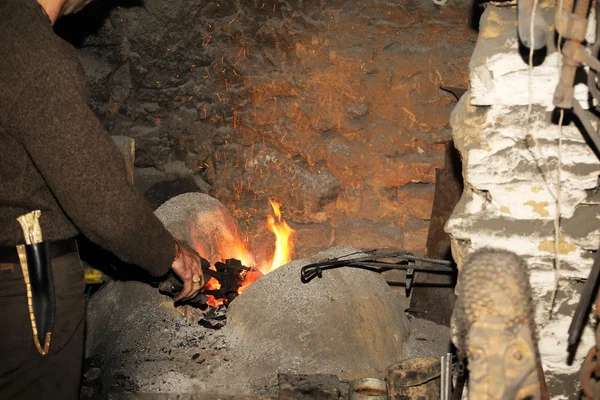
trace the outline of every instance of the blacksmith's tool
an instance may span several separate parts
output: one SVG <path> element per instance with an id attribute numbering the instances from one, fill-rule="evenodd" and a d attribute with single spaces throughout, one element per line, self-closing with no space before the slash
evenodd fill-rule
<path id="1" fill-rule="evenodd" d="M 586 281 L 578 304 L 572 319 L 568 332 L 568 356 L 567 363 L 571 366 L 584 328 L 587 322 L 591 307 L 597 295 L 598 287 L 600 280 L 600 252 L 597 252 L 594 261 L 590 274 Z"/>
<path id="2" fill-rule="evenodd" d="M 600 71 L 600 61 L 596 58 L 587 53 L 586 49 L 583 44 L 588 26 L 588 16 L 590 0 L 578 0 L 575 5 L 575 9 L 573 11 L 573 0 L 568 0 L 563 2 L 562 10 L 557 8 L 555 16 L 555 24 L 556 30 L 566 41 L 562 47 L 563 63 L 560 78 L 554 96 L 553 102 L 556 107 L 567 109 L 573 108 L 575 75 L 578 68 L 584 64 L 589 66 L 596 71 Z"/>
<path id="3" fill-rule="evenodd" d="M 219 262 L 215 263 L 214 268 L 211 268 L 209 262 L 201 257 L 201 264 L 205 285 L 195 297 L 184 301 L 180 301 L 180 303 L 202 308 L 207 306 L 208 296 L 214 296 L 215 299 L 222 300 L 226 306 L 238 296 L 239 290 L 244 282 L 246 276 L 249 272 L 258 273 L 254 268 L 243 266 L 240 260 L 234 259 L 227 259 L 225 263 Z M 164 294 L 174 297 L 183 289 L 183 284 L 179 277 L 170 271 L 167 278 L 158 285 L 159 291 Z M 211 278 L 214 278 L 219 284 L 217 289 L 213 289 L 208 283 Z"/>
<path id="4" fill-rule="evenodd" d="M 591 113 L 585 112 L 578 102 L 574 98 L 574 87 L 576 72 L 582 66 L 589 66 L 588 87 L 592 96 L 596 101 L 600 102 L 600 90 L 598 90 L 598 78 L 600 71 L 600 62 L 598 58 L 600 50 L 600 5 L 598 1 L 595 2 L 596 14 L 596 40 L 590 51 L 584 45 L 588 24 L 588 16 L 590 4 L 590 0 L 580 0 L 574 5 L 574 0 L 564 0 L 562 8 L 557 7 L 555 22 L 556 31 L 566 40 L 561 50 L 563 57 L 561 75 L 555 91 L 553 103 L 557 108 L 566 109 L 571 109 L 583 126 L 584 131 L 593 144 L 596 155 L 600 157 L 600 123 L 599 129 L 595 129 L 592 123 L 592 118 L 599 122 Z"/>
<path id="5" fill-rule="evenodd" d="M 452 396 L 452 353 L 448 353 L 440 358 L 440 362 L 441 366 L 440 371 L 441 371 L 440 382 L 440 400 L 451 400 Z"/>
<path id="6" fill-rule="evenodd" d="M 433 259 L 415 256 L 408 252 L 401 251 L 363 250 L 358 252 L 340 257 L 333 258 L 329 260 L 321 262 L 305 265 L 301 270 L 301 281 L 306 284 L 316 277 L 321 278 L 324 270 L 342 267 L 352 267 L 366 269 L 377 272 L 381 272 L 391 269 L 400 269 L 407 270 L 407 282 L 406 280 L 407 293 L 414 284 L 414 271 L 424 271 L 434 273 L 445 273 L 450 274 L 454 273 L 453 263 L 450 261 Z M 394 261 L 387 261 L 387 260 L 397 259 Z"/>
<path id="7" fill-rule="evenodd" d="M 17 246 L 17 250 L 26 286 L 26 292 L 28 303 L 30 320 L 33 334 L 34 343 L 39 353 L 44 356 L 48 353 L 50 346 L 52 333 L 54 325 L 55 297 L 52 273 L 50 263 L 50 249 L 48 240 L 44 243 L 39 219 L 42 211 L 36 210 L 17 218 L 23 231 L 26 244 Z"/>
<path id="8" fill-rule="evenodd" d="M 390 400 L 421 399 L 441 399 L 440 390 L 440 385 L 441 369 L 440 358 L 434 357 L 409 359 L 391 365 L 387 370 L 387 374 L 386 378 L 388 395 Z"/>

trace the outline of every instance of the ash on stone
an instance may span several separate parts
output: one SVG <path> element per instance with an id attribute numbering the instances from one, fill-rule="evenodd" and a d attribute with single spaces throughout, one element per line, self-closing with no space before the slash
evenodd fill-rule
<path id="1" fill-rule="evenodd" d="M 340 381 L 337 375 L 329 374 L 313 374 L 309 375 L 303 374 L 278 374 L 279 400 L 338 400 L 340 397 Z"/>
<path id="2" fill-rule="evenodd" d="M 224 306 L 214 307 L 210 306 L 199 321 L 198 324 L 206 328 L 211 329 L 220 329 L 226 325 L 227 315 L 227 308 Z"/>

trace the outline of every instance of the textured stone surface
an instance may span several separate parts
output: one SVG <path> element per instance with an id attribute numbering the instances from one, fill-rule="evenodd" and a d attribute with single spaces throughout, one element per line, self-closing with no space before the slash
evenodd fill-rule
<path id="1" fill-rule="evenodd" d="M 535 72 L 531 84 L 534 89 L 530 95 L 527 90 L 513 90 L 517 87 L 526 89 L 529 84 L 529 68 L 527 62 L 527 54 L 524 59 L 519 52 L 519 44 L 517 36 L 517 29 L 516 8 L 487 7 L 480 23 L 481 28 L 478 42 L 469 64 L 470 72 L 469 76 L 471 95 L 471 104 L 480 106 L 499 105 L 511 106 L 516 105 L 527 105 L 530 101 L 534 104 L 542 106 L 550 110 L 554 108 L 552 101 L 552 96 L 557 85 L 561 63 L 560 57 L 556 51 L 553 40 L 548 43 L 547 54 L 542 64 L 535 67 Z M 575 87 L 575 97 L 580 103 L 583 108 L 589 108 L 587 86 L 579 78 Z M 554 8 L 537 9 L 548 23 L 548 37 L 554 37 Z M 593 42 L 594 27 L 590 25 L 589 30 Z"/>
<path id="2" fill-rule="evenodd" d="M 568 328 L 582 289 L 581 279 L 589 275 L 593 254 L 600 244 L 600 206 L 589 194 L 591 189 L 596 189 L 600 170 L 600 163 L 575 124 L 566 122 L 561 130 L 547 109 L 551 103 L 558 74 L 556 54 L 550 52 L 545 62 L 533 69 L 532 84 L 534 89 L 532 113 L 527 124 L 528 80 L 527 67 L 520 58 L 516 45 L 506 38 L 516 32 L 514 11 L 488 7 L 481 21 L 480 37 L 471 62 L 471 90 L 462 97 L 451 117 L 455 145 L 461 154 L 465 187 L 463 194 L 445 228 L 452 238 L 452 254 L 460 269 L 465 261 L 473 252 L 483 248 L 503 249 L 516 253 L 526 261 L 529 270 L 542 363 L 546 372 L 550 395 L 554 398 L 572 398 L 577 391 L 573 377 L 578 371 L 583 357 L 594 341 L 590 329 L 585 333 L 572 366 L 566 365 Z M 551 297 L 555 286 L 555 263 L 554 220 L 557 213 L 557 160 L 559 137 L 561 133 L 560 213 L 561 217 L 558 249 L 560 264 L 560 288 L 553 311 L 553 319 L 549 319 Z M 482 67 L 493 71 L 494 84 L 486 89 L 479 73 Z"/>
<path id="3" fill-rule="evenodd" d="M 192 394 L 204 399 L 260 395 L 277 399 L 277 373 L 298 374 L 320 372 L 336 374 L 346 379 L 354 377 L 383 376 L 388 363 L 399 361 L 409 357 L 439 356 L 447 351 L 449 343 L 449 329 L 420 319 L 407 320 L 404 313 L 405 305 L 393 294 L 379 275 L 367 271 L 348 268 L 323 272 L 323 277 L 305 285 L 299 281 L 299 269 L 305 264 L 357 252 L 353 249 L 338 247 L 289 264 L 257 281 L 232 302 L 227 325 L 218 332 L 184 320 L 174 309 L 170 298 L 160 295 L 157 289 L 136 281 L 112 281 L 91 298 L 87 309 L 88 333 L 86 356 L 95 358 L 102 373 L 101 379 L 107 392 L 118 394 L 160 393 L 174 395 Z M 408 330 L 415 332 L 408 338 Z"/>
<path id="4" fill-rule="evenodd" d="M 262 226 L 270 209 L 266 197 L 275 197 L 283 202 L 285 219 L 320 237 L 318 250 L 336 244 L 363 246 L 361 237 L 335 232 L 340 242 L 331 241 L 330 229 L 367 219 L 378 233 L 367 244 L 373 247 L 393 247 L 403 243 L 402 233 L 407 220 L 430 219 L 436 168 L 443 165 L 444 149 L 438 142 L 449 139 L 448 119 L 455 100 L 439 86 L 467 87 L 466 65 L 475 40 L 475 32 L 469 27 L 469 2 L 453 1 L 441 11 L 429 0 L 400 3 L 381 1 L 271 1 L 239 4 L 231 1 L 177 0 L 171 1 L 147 0 L 142 7 L 124 7 L 106 11 L 107 3 L 95 2 L 84 16 L 109 15 L 97 34 L 82 41 L 80 51 L 91 85 L 92 105 L 111 134 L 125 134 L 136 139 L 136 166 L 164 171 L 169 184 L 140 185 L 156 207 L 171 196 L 195 189 L 209 194 L 226 204 L 250 239 L 250 245 L 257 253 L 264 245 L 260 240 L 271 235 Z M 305 250 L 297 235 L 298 256 L 313 254 L 313 243 Z M 424 250 L 425 240 L 411 241 L 416 248 Z"/>
<path id="5" fill-rule="evenodd" d="M 354 379 L 367 376 L 382 378 L 386 368 L 403 357 L 403 345 L 407 332 L 407 322 L 401 304 L 379 273 L 353 268 L 341 268 L 324 271 L 321 279 L 317 278 L 304 285 L 300 280 L 300 269 L 308 260 L 298 260 L 285 265 L 268 274 L 250 286 L 231 304 L 228 314 L 228 333 L 237 339 L 238 350 L 246 354 L 243 361 L 250 370 L 252 365 L 260 365 L 261 374 L 273 374 L 279 371 L 307 374 L 332 373 L 343 379 Z M 330 258 L 350 253 L 350 249 L 336 248 L 328 252 Z"/>
<path id="6" fill-rule="evenodd" d="M 187 193 L 172 198 L 163 204 L 154 213 L 172 234 L 182 240 L 186 241 L 197 250 L 199 254 L 212 264 L 230 258 L 235 258 L 241 260 L 247 265 L 253 265 L 253 261 L 244 247 L 244 243 L 239 226 L 227 208 L 217 200 L 208 195 L 200 193 Z"/>

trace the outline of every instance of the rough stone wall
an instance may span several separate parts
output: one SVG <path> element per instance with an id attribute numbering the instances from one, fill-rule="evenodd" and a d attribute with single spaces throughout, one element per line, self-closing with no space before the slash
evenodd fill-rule
<path id="1" fill-rule="evenodd" d="M 456 100 L 439 86 L 467 87 L 467 62 L 476 37 L 469 25 L 469 2 L 453 2 L 442 10 L 429 0 L 383 1 L 262 1 L 248 2 L 188 0 L 146 0 L 143 7 L 102 10 L 103 2 L 91 3 L 89 13 L 107 12 L 109 17 L 97 32 L 83 41 L 80 50 L 90 81 L 93 107 L 111 134 L 132 136 L 136 141 L 136 184 L 156 207 L 176 193 L 198 190 L 212 195 L 228 206 L 247 231 L 251 248 L 271 250 L 272 235 L 264 230 L 265 215 L 269 214 L 268 196 L 283 201 L 284 216 L 296 231 L 295 241 L 298 258 L 335 245 L 363 248 L 402 248 L 419 253 L 424 250 L 433 199 L 436 167 L 444 166 L 444 141 L 449 140 L 448 118 Z"/>
<path id="2" fill-rule="evenodd" d="M 566 365 L 568 328 L 583 285 L 580 280 L 588 276 L 593 260 L 593 253 L 600 245 L 600 209 L 597 192 L 600 163 L 574 123 L 567 121 L 562 129 L 563 142 L 561 149 L 562 168 L 560 185 L 561 215 L 559 247 L 561 270 L 560 285 L 552 320 L 549 319 L 550 302 L 555 283 L 554 254 L 554 220 L 556 213 L 556 180 L 559 128 L 552 114 L 552 98 L 559 74 L 557 53 L 551 46 L 543 63 L 532 70 L 532 96 L 528 94 L 529 67 L 519 55 L 516 33 L 516 11 L 489 6 L 481 19 L 479 38 L 470 63 L 470 91 L 462 97 L 451 117 L 454 142 L 462 157 L 465 188 L 461 199 L 445 228 L 452 238 L 452 253 L 460 268 L 471 253 L 485 247 L 510 250 L 524 258 L 528 265 L 536 309 L 536 318 L 541 356 L 552 398 L 577 398 L 577 374 L 583 357 L 593 343 L 591 328 L 585 334 L 573 365 Z M 578 85 L 575 95 L 587 109 L 587 89 Z M 552 21 L 553 9 L 543 10 L 547 21 Z M 533 105 L 528 124 L 528 105 L 530 100 Z"/>

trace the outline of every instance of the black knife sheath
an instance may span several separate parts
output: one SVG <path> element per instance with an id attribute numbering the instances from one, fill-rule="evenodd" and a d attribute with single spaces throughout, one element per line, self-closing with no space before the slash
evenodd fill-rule
<path id="1" fill-rule="evenodd" d="M 52 332 L 54 325 L 55 297 L 50 257 L 49 242 L 42 242 L 29 245 L 25 245 L 32 299 L 33 312 L 37 329 L 37 337 L 42 348 L 43 348 L 46 341 L 47 334 Z"/>

